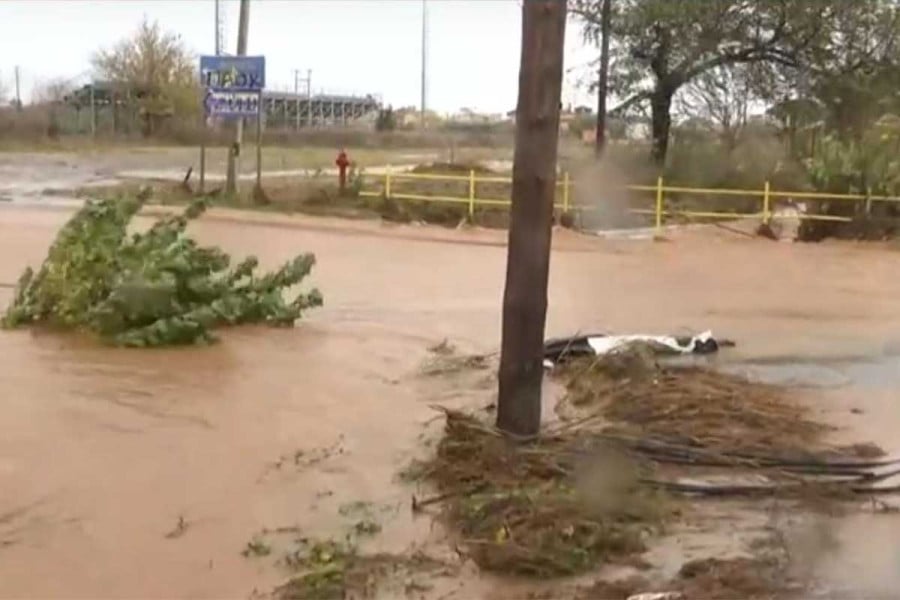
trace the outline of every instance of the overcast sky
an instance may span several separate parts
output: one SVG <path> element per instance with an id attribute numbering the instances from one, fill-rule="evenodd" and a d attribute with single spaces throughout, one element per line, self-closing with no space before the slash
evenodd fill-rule
<path id="1" fill-rule="evenodd" d="M 398 106 L 419 105 L 422 0 L 251 0 L 249 53 L 266 55 L 268 88 L 293 89 L 293 69 L 312 70 L 312 89 L 337 93 L 381 94 L 385 102 Z M 181 35 L 192 52 L 212 54 L 214 47 L 214 0 L 0 0 L 0 80 L 11 86 L 15 65 L 20 65 L 23 100 L 27 100 L 34 84 L 52 77 L 73 77 L 80 83 L 87 80 L 90 57 L 97 48 L 108 46 L 132 32 L 144 16 Z M 428 0 L 428 106 L 442 112 L 454 112 L 465 106 L 486 112 L 508 111 L 515 107 L 521 32 L 521 10 L 519 0 Z M 594 104 L 589 95 L 576 85 L 594 51 L 582 47 L 578 29 L 571 24 L 567 32 L 567 73 L 563 102 Z M 226 18 L 226 51 L 236 51 L 238 0 L 222 0 Z"/>

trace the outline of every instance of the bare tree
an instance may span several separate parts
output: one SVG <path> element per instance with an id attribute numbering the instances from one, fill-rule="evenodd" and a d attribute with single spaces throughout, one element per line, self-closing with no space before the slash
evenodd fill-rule
<path id="1" fill-rule="evenodd" d="M 721 66 L 701 74 L 681 89 L 678 99 L 679 110 L 689 116 L 709 120 L 727 148 L 732 149 L 736 146 L 741 132 L 747 124 L 748 108 L 752 98 L 750 80 L 750 70 L 753 65 Z"/>
<path id="2" fill-rule="evenodd" d="M 497 424 L 498 428 L 514 435 L 525 436 L 536 434 L 540 428 L 544 330 L 545 326 L 554 194 L 556 185 L 556 170 L 566 13 L 566 0 L 529 0 L 522 3 L 522 40 L 518 100 L 516 112 L 516 132 L 506 280 L 504 296 Z"/>
<path id="3" fill-rule="evenodd" d="M 37 104 L 57 103 L 64 101 L 67 96 L 73 91 L 73 87 L 69 80 L 62 78 L 53 78 L 37 83 L 32 90 L 32 103 Z"/>

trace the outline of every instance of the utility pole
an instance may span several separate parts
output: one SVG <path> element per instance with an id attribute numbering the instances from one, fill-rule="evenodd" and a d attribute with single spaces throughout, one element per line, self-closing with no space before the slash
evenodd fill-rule
<path id="1" fill-rule="evenodd" d="M 421 43 L 421 107 L 420 124 L 423 129 L 426 125 L 426 114 L 427 64 L 427 7 L 426 0 L 422 0 L 422 20 Z"/>
<path id="2" fill-rule="evenodd" d="M 295 106 L 295 131 L 299 131 L 301 118 L 300 115 L 300 107 L 299 84 L 299 69 L 294 69 L 294 84 Z M 308 105 L 308 110 L 310 108 Z"/>
<path id="3" fill-rule="evenodd" d="M 221 55 L 222 50 L 220 10 L 220 0 L 214 0 L 215 12 L 215 33 L 214 31 L 215 39 L 215 55 Z"/>
<path id="4" fill-rule="evenodd" d="M 237 177 L 239 170 L 239 158 L 242 139 L 243 127 L 243 118 L 238 118 L 235 124 L 235 141 L 229 150 L 226 177 L 226 193 L 232 195 L 237 192 Z M 248 38 L 249 16 L 249 0 L 240 0 L 239 27 L 237 47 L 237 56 L 246 56 Z M 262 110 L 261 104 L 258 110 Z"/>
<path id="5" fill-rule="evenodd" d="M 601 157 L 606 145 L 607 109 L 610 32 L 611 28 L 611 10 L 612 0 L 603 0 L 601 11 L 601 33 L 602 37 L 600 63 L 598 83 L 598 104 L 595 143 L 595 156 Z"/>
<path id="6" fill-rule="evenodd" d="M 91 134 L 92 138 L 96 138 L 96 104 L 95 87 L 95 83 L 92 78 L 90 86 L 90 104 Z"/>
<path id="7" fill-rule="evenodd" d="M 22 111 L 22 105 L 20 91 L 20 68 L 17 64 L 15 67 L 15 85 L 16 103 L 17 111 Z"/>
<path id="8" fill-rule="evenodd" d="M 540 430 L 544 334 L 546 315 L 553 208 L 555 194 L 566 15 L 566 0 L 527 0 L 522 3 L 522 38 L 516 123 L 515 145 L 506 278 L 503 305 L 502 332 L 497 420 L 499 430 L 518 436 L 533 436 Z"/>
<path id="9" fill-rule="evenodd" d="M 311 77 L 311 69 L 308 69 L 307 72 L 306 84 L 307 90 L 307 106 L 308 110 L 307 115 L 307 121 L 308 128 L 312 128 L 313 122 L 312 98 Z"/>

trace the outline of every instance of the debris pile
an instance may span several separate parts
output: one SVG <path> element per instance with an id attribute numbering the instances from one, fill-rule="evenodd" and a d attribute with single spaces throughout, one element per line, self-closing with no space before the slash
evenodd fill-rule
<path id="1" fill-rule="evenodd" d="M 539 439 L 528 443 L 514 442 L 474 417 L 453 411 L 446 411 L 445 431 L 434 456 L 416 468 L 417 478 L 434 484 L 440 495 L 413 504 L 420 509 L 428 504 L 443 503 L 445 518 L 462 537 L 462 551 L 484 570 L 541 577 L 569 575 L 587 571 L 602 562 L 644 551 L 644 537 L 661 526 L 671 512 L 662 494 L 640 483 L 640 468 L 599 440 L 583 436 L 577 427 L 548 431 Z"/>
<path id="2" fill-rule="evenodd" d="M 595 414 L 607 420 L 611 431 L 703 448 L 741 452 L 797 452 L 810 446 L 828 427 L 809 419 L 805 408 L 791 400 L 783 388 L 752 382 L 737 376 L 701 368 L 665 367 L 656 362 L 653 349 L 642 343 L 636 343 L 613 353 L 592 358 L 582 358 L 566 366 L 561 372 L 567 387 L 567 394 L 558 411 L 564 414 L 567 409 L 576 415 Z"/>
<path id="3" fill-rule="evenodd" d="M 284 292 L 308 275 L 316 261 L 312 254 L 300 254 L 273 273 L 255 275 L 258 260 L 251 256 L 232 267 L 230 256 L 218 247 L 202 247 L 185 232 L 189 222 L 202 214 L 207 206 L 201 201 L 194 202 L 180 215 L 162 218 L 146 231 L 129 234 L 129 224 L 145 202 L 144 196 L 89 201 L 62 228 L 37 273 L 28 267 L 19 279 L 13 302 L 1 320 L 4 328 L 41 324 L 68 329 L 88 331 L 115 345 L 141 347 L 210 342 L 214 340 L 210 330 L 218 326 L 255 323 L 289 326 L 307 309 L 323 304 L 318 290 L 298 294 L 292 301 L 285 300 Z"/>

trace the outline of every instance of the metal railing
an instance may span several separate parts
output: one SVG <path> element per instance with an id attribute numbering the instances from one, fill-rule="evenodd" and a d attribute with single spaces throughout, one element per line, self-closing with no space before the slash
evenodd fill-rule
<path id="1" fill-rule="evenodd" d="M 730 220 L 746 218 L 759 218 L 765 224 L 781 217 L 773 211 L 772 204 L 777 199 L 854 202 L 864 203 L 865 214 L 870 214 L 874 202 L 900 203 L 900 197 L 868 194 L 850 194 L 773 190 L 767 180 L 762 189 L 738 189 L 696 188 L 664 185 L 664 177 L 659 177 L 654 185 L 628 185 L 623 188 L 631 192 L 652 193 L 655 202 L 653 209 L 629 208 L 630 213 L 653 217 L 655 228 L 660 231 L 666 218 L 677 217 L 692 219 L 715 219 Z M 482 183 L 512 185 L 512 176 L 480 175 L 473 169 L 465 175 L 399 172 L 387 168 L 381 178 L 381 184 L 378 189 L 366 189 L 365 184 L 359 192 L 361 196 L 428 202 L 466 204 L 469 218 L 473 218 L 478 207 L 508 207 L 512 202 L 507 198 L 477 197 L 478 185 Z M 682 210 L 669 207 L 667 197 L 670 193 L 682 196 L 729 196 L 759 199 L 761 210 L 750 212 L 726 212 L 710 210 Z M 466 182 L 468 192 L 466 196 L 455 196 L 436 194 L 397 192 L 398 181 Z M 553 205 L 564 212 L 597 210 L 597 206 L 573 204 L 571 191 L 578 185 L 565 170 L 557 179 L 557 197 Z M 852 217 L 803 212 L 794 217 L 804 220 L 845 222 L 852 222 Z"/>

